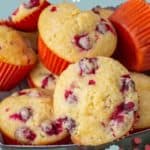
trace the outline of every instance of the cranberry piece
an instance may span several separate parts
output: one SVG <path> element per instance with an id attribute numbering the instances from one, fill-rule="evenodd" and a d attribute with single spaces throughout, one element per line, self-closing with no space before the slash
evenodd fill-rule
<path id="1" fill-rule="evenodd" d="M 50 136 L 54 135 L 58 135 L 60 133 L 65 129 L 66 129 L 70 132 L 72 132 L 76 126 L 75 121 L 73 119 L 66 117 L 62 118 L 60 118 L 52 122 L 50 121 L 46 121 L 41 124 L 41 128 L 43 132 L 44 132 L 48 135 Z"/>
<path id="2" fill-rule="evenodd" d="M 123 94 L 124 93 L 130 90 L 135 91 L 135 83 L 134 82 L 128 74 L 124 75 L 122 75 L 120 79 L 120 90 Z"/>
<path id="3" fill-rule="evenodd" d="M 31 0 L 27 3 L 25 3 L 23 4 L 25 8 L 29 9 L 35 7 L 39 6 L 40 4 L 40 0 Z"/>
<path id="4" fill-rule="evenodd" d="M 81 50 L 86 50 L 87 51 L 92 48 L 92 43 L 91 45 L 90 36 L 89 38 L 88 34 L 84 34 L 82 35 L 78 35 L 74 36 L 74 40 L 73 41 L 77 47 L 78 46 Z"/>
<path id="5" fill-rule="evenodd" d="M 72 118 L 69 118 L 69 117 L 64 117 L 64 118 L 61 118 L 57 120 L 56 123 L 59 124 L 57 125 L 58 127 L 60 127 L 60 130 L 63 127 L 64 129 L 67 129 L 70 133 L 73 132 L 74 129 L 75 129 L 76 126 L 76 123 L 75 120 L 73 120 Z M 59 125 L 59 126 L 58 125 Z"/>
<path id="6" fill-rule="evenodd" d="M 54 81 L 56 79 L 53 74 L 50 74 L 43 79 L 41 88 L 46 88 L 48 85 L 49 80 Z"/>
<path id="7" fill-rule="evenodd" d="M 124 107 L 125 111 L 133 111 L 135 106 L 136 105 L 132 102 L 127 102 L 129 103 L 124 104 Z"/>
<path id="8" fill-rule="evenodd" d="M 10 118 L 16 120 L 23 121 L 21 122 L 26 122 L 32 115 L 32 110 L 29 108 L 24 107 L 24 108 L 21 109 L 19 113 L 14 114 L 10 115 Z"/>
<path id="9" fill-rule="evenodd" d="M 81 76 L 86 75 L 95 74 L 96 70 L 99 68 L 97 62 L 97 58 L 84 58 L 79 61 L 80 73 Z"/>
<path id="10" fill-rule="evenodd" d="M 114 31 L 112 27 L 107 23 L 105 19 L 102 18 L 100 22 L 96 27 L 96 31 L 102 34 L 104 34 L 109 31 L 113 33 L 114 33 Z"/>
<path id="11" fill-rule="evenodd" d="M 50 10 L 52 12 L 53 12 L 57 11 L 57 7 L 53 6 Z"/>
<path id="12" fill-rule="evenodd" d="M 30 108 L 25 107 L 21 109 L 19 113 L 22 119 L 22 120 L 26 122 L 32 115 L 33 113 L 32 114 L 32 109 Z"/>
<path id="13" fill-rule="evenodd" d="M 124 103 L 121 103 L 121 104 L 117 106 L 115 110 L 112 114 L 111 118 L 112 120 L 116 120 L 121 117 L 120 116 L 119 114 L 122 112 L 123 112 L 124 108 Z"/>
<path id="14" fill-rule="evenodd" d="M 22 127 L 21 127 L 16 130 L 15 135 L 16 136 L 18 140 L 25 142 L 30 142 L 35 140 L 36 136 L 36 134 L 28 127 L 24 127 L 26 126 Z"/>
<path id="15" fill-rule="evenodd" d="M 88 84 L 91 85 L 95 85 L 96 83 L 97 82 L 93 80 L 89 80 Z"/>
<path id="16" fill-rule="evenodd" d="M 23 121 L 21 115 L 17 113 L 16 113 L 14 114 L 13 114 L 9 116 L 11 120 L 12 119 L 22 121 Z"/>
<path id="17" fill-rule="evenodd" d="M 77 96 L 76 96 L 72 90 L 66 90 L 64 96 L 66 101 L 70 103 L 76 103 L 78 100 Z"/>
<path id="18" fill-rule="evenodd" d="M 56 132 L 54 126 L 53 127 L 52 122 L 48 121 L 46 121 L 42 123 L 41 126 L 42 131 L 46 133 L 48 135 L 54 135 Z"/>
<path id="19" fill-rule="evenodd" d="M 123 122 L 124 118 L 124 116 L 120 113 L 125 112 L 129 112 L 134 110 L 134 108 L 135 104 L 133 102 L 123 103 L 125 102 L 122 103 L 116 107 L 115 111 L 113 112 L 111 118 L 109 119 L 114 120 L 115 120 L 119 122 Z"/>
<path id="20" fill-rule="evenodd" d="M 92 7 L 92 11 L 96 14 L 100 15 L 100 8 L 102 8 L 98 5 L 96 6 L 93 8 Z"/>
<path id="21" fill-rule="evenodd" d="M 43 132 L 45 132 L 48 136 L 57 135 L 62 132 L 64 128 L 63 129 L 63 125 L 64 119 L 59 119 L 57 120 L 52 122 L 50 121 L 46 121 L 41 124 L 41 128 Z"/>
<path id="22" fill-rule="evenodd" d="M 124 116 L 122 115 L 118 115 L 115 119 L 118 123 L 122 123 L 124 120 Z"/>
<path id="23" fill-rule="evenodd" d="M 64 120 L 63 125 L 65 129 L 66 129 L 71 133 L 72 133 L 76 126 L 76 124 L 75 120 L 71 119 L 73 118 L 67 118 L 67 116 Z"/>

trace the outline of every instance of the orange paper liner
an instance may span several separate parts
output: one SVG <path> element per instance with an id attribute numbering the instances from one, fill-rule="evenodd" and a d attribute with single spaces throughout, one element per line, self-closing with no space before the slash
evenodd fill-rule
<path id="1" fill-rule="evenodd" d="M 123 4 L 114 12 L 110 18 L 110 19 L 116 28 L 118 35 L 118 47 L 116 53 L 116 57 L 129 69 L 135 71 L 143 71 L 150 70 L 150 46 L 149 42 L 150 36 L 150 5 L 148 4 L 143 0 L 128 0 L 127 2 Z"/>
<path id="2" fill-rule="evenodd" d="M 24 78 L 34 66 L 33 64 L 24 66 L 19 66 L 5 63 L 1 62 L 0 63 L 0 90 L 9 90 L 16 86 L 23 78 L 24 80 Z"/>
<path id="3" fill-rule="evenodd" d="M 57 55 L 51 50 L 49 49 L 43 41 L 41 37 L 39 35 L 38 44 L 38 48 L 39 56 L 41 60 L 41 61 L 45 66 L 46 67 L 53 73 L 57 75 L 60 75 L 61 74 L 63 70 L 65 70 L 70 63 L 70 62 L 67 61 Z"/>
<path id="4" fill-rule="evenodd" d="M 17 22 L 14 22 L 10 20 L 11 21 L 6 21 L 6 25 L 10 26 L 18 30 L 24 31 L 27 32 L 32 32 L 37 30 L 37 25 L 39 16 L 43 9 L 50 5 L 50 3 L 46 1 L 38 8 L 38 9 L 31 14 L 27 16 L 21 20 Z"/>

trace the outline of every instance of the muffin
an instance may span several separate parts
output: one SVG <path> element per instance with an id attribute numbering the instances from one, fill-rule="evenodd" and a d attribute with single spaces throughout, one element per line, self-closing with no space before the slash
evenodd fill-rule
<path id="1" fill-rule="evenodd" d="M 97 6 L 93 8 L 92 7 L 92 11 L 98 15 L 99 15 L 104 18 L 108 19 L 114 12 L 114 8 L 103 8 L 98 5 L 99 6 Z"/>
<path id="2" fill-rule="evenodd" d="M 126 67 L 132 71 L 136 71 L 141 72 L 150 70 L 150 37 L 149 39 L 150 31 L 150 15 L 149 17 L 150 11 L 150 5 L 144 0 L 127 0 L 127 1 L 117 8 L 110 18 L 111 21 L 115 27 L 117 32 L 118 38 L 118 43 L 117 50 L 115 54 L 115 57 L 121 61 Z"/>
<path id="3" fill-rule="evenodd" d="M 150 111 L 149 107 L 150 103 L 150 77 L 146 75 L 139 73 L 131 73 L 131 77 L 132 77 L 136 85 L 137 91 L 138 91 L 139 101 L 139 118 L 134 127 L 134 130 L 141 130 L 146 128 L 150 128 Z"/>
<path id="4" fill-rule="evenodd" d="M 74 63 L 80 59 L 84 57 L 94 57 L 100 55 L 107 56 L 111 56 L 115 49 L 117 41 L 116 33 L 113 27 L 109 21 L 102 18 L 91 11 L 82 11 L 73 4 L 71 3 L 64 3 L 56 5 L 52 5 L 48 7 L 41 13 L 38 24 L 39 34 L 39 40 L 38 44 L 39 50 L 39 56 L 43 64 L 50 70 L 54 73 L 58 75 L 71 63 Z"/>
<path id="5" fill-rule="evenodd" d="M 11 28 L 3 25 L 0 25 L 0 90 L 8 90 L 12 88 L 18 84 L 29 72 L 34 66 L 36 62 L 36 55 L 32 49 L 33 48 L 28 47 L 28 46 L 21 35 L 18 32 Z"/>
<path id="6" fill-rule="evenodd" d="M 52 94 L 53 94 L 50 90 L 34 89 L 27 89 L 18 92 L 3 100 L 0 104 L 0 123 L 1 121 L 0 127 L 2 135 L 6 144 L 13 144 L 42 145 L 53 144 L 63 139 L 67 136 L 67 132 L 66 130 L 62 128 L 60 120 L 55 120 L 53 114 L 53 107 Z"/>
<path id="7" fill-rule="evenodd" d="M 36 31 L 37 29 L 37 24 L 39 16 L 42 10 L 48 6 L 49 4 L 50 3 L 46 0 L 30 0 L 26 3 L 23 3 L 13 12 L 9 18 L 8 25 L 12 26 L 18 30 L 30 32 L 32 31 Z"/>
<path id="8" fill-rule="evenodd" d="M 56 81 L 58 77 L 57 76 L 53 74 L 48 70 L 39 62 L 35 68 L 30 72 L 28 79 L 29 86 L 32 87 L 42 88 L 52 90 L 54 91 L 56 83 Z"/>
<path id="9" fill-rule="evenodd" d="M 135 85 L 127 70 L 121 64 L 114 60 L 110 58 L 104 57 L 97 57 L 93 58 L 85 58 L 81 59 L 78 63 L 70 65 L 60 76 L 57 82 L 54 94 L 54 114 L 58 117 L 67 117 L 74 121 L 73 125 L 70 128 L 71 138 L 75 144 L 88 145 L 97 145 L 112 141 L 116 139 L 120 138 L 128 133 L 130 129 L 132 129 L 135 119 L 136 114 L 138 107 L 138 98 L 137 93 L 135 89 Z"/>

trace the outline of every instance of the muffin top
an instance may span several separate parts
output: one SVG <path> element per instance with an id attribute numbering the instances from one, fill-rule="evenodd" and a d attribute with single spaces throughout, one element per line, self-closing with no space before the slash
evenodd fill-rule
<path id="1" fill-rule="evenodd" d="M 3 62 L 15 65 L 23 65 L 34 64 L 36 60 L 36 55 L 32 49 L 33 48 L 28 47 L 28 46 L 21 35 L 15 30 L 9 27 L 2 25 L 0 25 L 0 62 Z"/>
<path id="2" fill-rule="evenodd" d="M 62 3 L 62 4 L 55 5 L 57 6 L 52 5 L 48 7 L 41 13 L 38 24 L 39 32 L 40 36 L 47 47 L 60 57 L 70 62 L 75 62 L 84 57 L 93 57 L 98 55 L 109 56 L 112 54 L 116 46 L 116 42 L 117 40 L 114 28 L 113 27 L 109 21 L 102 18 L 91 11 L 82 11 L 73 4 L 69 3 Z"/>
<path id="3" fill-rule="evenodd" d="M 94 58 L 87 58 L 81 59 L 78 63 L 70 65 L 60 76 L 57 82 L 54 94 L 54 112 L 57 117 L 62 117 L 66 116 L 71 119 L 72 119 L 75 125 L 71 129 L 71 136 L 74 142 L 78 144 L 89 145 L 96 145 L 101 144 L 112 141 L 126 134 L 131 128 L 134 122 L 135 116 L 135 112 L 137 111 L 138 103 L 138 99 L 137 94 L 134 83 L 130 76 L 128 71 L 118 62 L 110 58 L 104 57 L 98 57 Z"/>
<path id="4" fill-rule="evenodd" d="M 52 96 L 53 92 L 49 91 L 50 90 L 34 89 L 26 89 L 28 90 L 23 90 L 13 94 L 13 95 L 3 100 L 0 104 L 0 128 L 3 133 L 12 139 L 17 141 L 22 144 L 29 144 L 38 145 L 54 143 L 59 140 L 66 136 L 67 132 L 61 128 L 61 125 L 57 123 L 56 122 L 53 115 L 53 108 L 52 103 L 53 105 Z"/>
<path id="5" fill-rule="evenodd" d="M 13 12 L 11 16 L 11 20 L 15 22 L 19 21 L 23 19 L 34 12 L 35 11 L 40 7 L 41 7 L 41 5 L 47 0 L 30 0 L 26 3 L 23 3 Z"/>
<path id="6" fill-rule="evenodd" d="M 55 89 L 56 81 L 58 77 L 52 73 L 48 70 L 39 62 L 35 68 L 30 72 L 29 77 L 31 81 L 36 87 L 47 89 L 53 90 Z"/>

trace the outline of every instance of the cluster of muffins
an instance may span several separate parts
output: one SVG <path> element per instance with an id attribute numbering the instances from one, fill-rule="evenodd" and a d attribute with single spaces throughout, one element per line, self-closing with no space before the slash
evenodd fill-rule
<path id="1" fill-rule="evenodd" d="M 135 5 L 139 5 L 139 9 L 147 9 L 144 11 L 149 13 L 150 9 L 142 0 L 128 1 L 116 10 L 102 8 L 97 6 L 90 10 L 86 11 L 82 11 L 72 3 L 51 4 L 45 0 L 31 0 L 27 3 L 21 4 L 12 14 L 8 21 L 0 21 L 0 90 L 9 90 L 16 86 L 24 79 L 28 82 L 29 88 L 18 91 L 3 100 L 0 104 L 0 131 L 6 144 L 41 145 L 56 144 L 73 143 L 83 145 L 97 145 L 106 143 L 123 137 L 131 131 L 140 130 L 150 128 L 149 108 L 150 88 L 150 77 L 139 73 L 133 73 L 128 71 L 129 68 L 135 71 L 150 70 L 149 66 L 150 58 L 146 58 L 145 62 L 146 66 L 139 64 L 145 60 L 142 59 L 144 54 L 139 58 L 139 47 L 143 47 L 145 51 L 145 55 L 150 53 L 147 46 L 147 36 L 145 36 L 145 42 L 131 40 L 129 48 L 133 43 L 132 54 L 137 54 L 135 65 L 128 67 L 129 62 L 125 63 L 127 69 L 118 61 L 112 57 L 117 58 L 118 50 L 120 44 L 124 45 L 123 40 L 127 34 L 120 34 L 120 32 L 125 33 L 126 29 L 130 35 L 130 29 L 134 28 L 134 24 L 130 25 L 125 17 L 127 12 L 125 10 L 122 14 L 119 14 L 121 10 Z M 137 35 L 136 40 L 143 36 L 147 33 L 145 32 L 138 36 Z M 139 15 L 137 11 L 136 18 Z M 125 29 L 120 28 L 123 26 Z"/>

